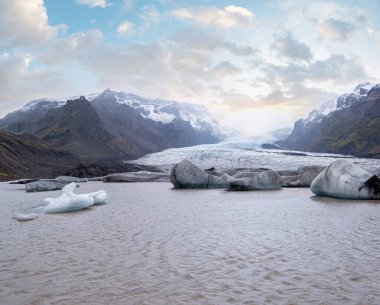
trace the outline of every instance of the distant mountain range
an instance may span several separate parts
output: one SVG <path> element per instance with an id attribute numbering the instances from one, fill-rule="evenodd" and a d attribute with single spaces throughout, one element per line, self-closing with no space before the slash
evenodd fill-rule
<path id="1" fill-rule="evenodd" d="M 352 93 L 345 94 L 331 101 L 326 102 L 318 109 L 312 111 L 306 119 L 301 119 L 295 122 L 293 130 L 289 137 L 284 140 L 275 143 L 286 149 L 305 151 L 346 154 L 364 157 L 371 157 L 380 158 L 380 84 L 362 83 L 357 86 Z"/>
<path id="2" fill-rule="evenodd" d="M 39 99 L 31 101 L 18 110 L 10 113 L 0 120 L 0 128 L 12 133 L 28 133 L 38 138 L 60 151 L 68 152 L 80 158 L 93 159 L 110 159 L 135 158 L 145 154 L 171 148 L 218 142 L 222 137 L 217 121 L 213 119 L 205 106 L 157 99 L 153 100 L 143 98 L 133 94 L 121 92 L 116 92 L 108 89 L 99 94 L 92 94 L 85 97 L 74 97 L 66 99 Z"/>

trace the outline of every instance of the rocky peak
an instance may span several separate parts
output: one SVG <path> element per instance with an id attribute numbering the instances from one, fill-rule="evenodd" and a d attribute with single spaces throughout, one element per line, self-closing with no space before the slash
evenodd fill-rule
<path id="1" fill-rule="evenodd" d="M 355 87 L 353 94 L 354 93 L 360 95 L 366 95 L 375 85 L 375 84 L 368 82 L 364 82 L 359 84 Z"/>
<path id="2" fill-rule="evenodd" d="M 367 96 L 372 99 L 376 99 L 380 98 L 380 84 L 379 84 L 375 86 L 369 91 Z"/>

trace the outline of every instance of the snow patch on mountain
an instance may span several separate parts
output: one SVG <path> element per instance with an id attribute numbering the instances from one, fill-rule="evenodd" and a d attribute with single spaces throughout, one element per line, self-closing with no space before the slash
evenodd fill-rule
<path id="1" fill-rule="evenodd" d="M 141 117 L 165 124 L 168 124 L 172 122 L 176 119 L 181 119 L 190 123 L 193 128 L 197 130 L 213 131 L 220 136 L 219 126 L 217 121 L 213 118 L 206 107 L 201 105 L 188 103 L 181 103 L 176 101 L 159 99 L 147 99 L 131 93 L 111 91 L 111 89 L 107 89 L 101 93 L 95 93 L 84 96 L 90 102 L 96 98 L 103 98 L 110 99 L 133 108 L 140 113 Z M 64 106 L 68 100 L 76 100 L 81 96 L 73 96 L 71 97 L 64 97 L 56 99 L 44 98 L 33 100 L 15 112 L 23 112 L 43 110 L 47 111 L 47 110 Z"/>
<path id="2" fill-rule="evenodd" d="M 361 98 L 367 95 L 368 92 L 374 87 L 380 86 L 368 82 L 364 82 L 357 85 L 352 93 L 344 94 L 332 100 L 330 100 L 322 104 L 322 105 L 319 109 L 315 109 L 311 111 L 306 119 L 303 119 L 303 122 L 305 125 L 311 123 L 320 123 L 324 117 L 328 116 L 333 112 L 349 107 L 354 104 L 360 101 Z"/>
<path id="3" fill-rule="evenodd" d="M 48 109 L 57 108 L 63 107 L 67 102 L 67 100 L 75 100 L 81 97 L 82 96 L 72 96 L 70 97 L 63 97 L 55 99 L 49 98 L 45 98 L 35 99 L 29 102 L 21 108 L 14 112 L 26 112 L 36 110 Z M 90 101 L 99 95 L 98 93 L 92 93 L 94 94 L 89 94 L 85 96 L 84 97 L 89 101 Z"/>
<path id="4" fill-rule="evenodd" d="M 103 97 L 108 98 L 115 99 L 118 103 L 127 105 L 138 111 L 142 117 L 158 122 L 166 124 L 170 123 L 177 118 L 189 122 L 194 129 L 199 130 L 209 130 L 207 129 L 219 130 L 218 122 L 213 118 L 206 107 L 201 105 L 188 103 L 181 103 L 176 101 L 159 99 L 149 99 L 141 97 L 131 93 L 118 92 L 107 89 L 96 97 L 99 98 Z"/>
<path id="5" fill-rule="evenodd" d="M 380 86 L 369 82 L 364 82 L 359 84 L 358 84 L 354 90 L 353 94 L 354 93 L 360 95 L 365 95 L 375 86 Z"/>

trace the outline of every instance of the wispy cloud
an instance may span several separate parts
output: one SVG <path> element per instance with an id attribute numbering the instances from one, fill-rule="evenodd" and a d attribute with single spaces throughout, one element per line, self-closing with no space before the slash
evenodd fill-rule
<path id="1" fill-rule="evenodd" d="M 318 25 L 318 32 L 321 38 L 327 38 L 333 40 L 340 40 L 340 41 L 348 39 L 350 34 L 355 31 L 357 27 L 352 23 L 347 21 L 331 18 L 330 19 L 324 20 L 319 20 Z"/>
<path id="2" fill-rule="evenodd" d="M 108 0 L 76 0 L 77 3 L 82 5 L 86 5 L 92 8 L 97 7 L 105 8 L 106 7 L 110 5 L 111 4 L 106 1 Z"/>
<path id="3" fill-rule="evenodd" d="M 122 34 L 133 34 L 135 30 L 135 24 L 129 21 L 122 21 L 124 22 L 120 23 L 117 29 L 117 33 Z"/>
<path id="4" fill-rule="evenodd" d="M 214 7 L 181 8 L 178 8 L 173 11 L 173 14 L 177 19 L 192 20 L 201 25 L 208 26 L 212 26 L 224 28 L 231 28 L 236 27 L 243 28 L 247 29 L 252 27 L 252 21 L 255 15 L 251 11 L 243 7 L 231 5 L 225 7 L 221 9 Z"/>
<path id="5" fill-rule="evenodd" d="M 291 60 L 304 60 L 308 61 L 312 59 L 313 55 L 312 56 L 311 48 L 307 45 L 298 41 L 288 32 L 285 36 L 278 36 L 277 34 L 275 40 L 272 42 L 271 47 L 277 54 L 278 56 L 290 59 Z"/>

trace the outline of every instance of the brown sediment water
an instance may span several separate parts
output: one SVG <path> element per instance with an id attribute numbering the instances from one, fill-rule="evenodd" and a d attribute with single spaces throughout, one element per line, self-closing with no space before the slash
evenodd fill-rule
<path id="1" fill-rule="evenodd" d="M 56 196 L 59 192 L 25 194 L 23 186 L 0 183 L 0 304 L 258 304 L 380 304 L 380 204 L 373 201 L 353 201 L 316 197 L 307 189 L 286 189 L 275 191 L 243 192 L 228 192 L 221 190 L 173 190 L 170 183 L 126 183 L 104 184 L 97 181 L 82 184 L 77 192 L 82 193 L 104 189 L 109 195 L 108 204 L 79 212 L 60 214 L 41 214 L 37 219 L 27 222 L 18 222 L 11 218 L 14 213 L 32 211 L 47 197 Z"/>

